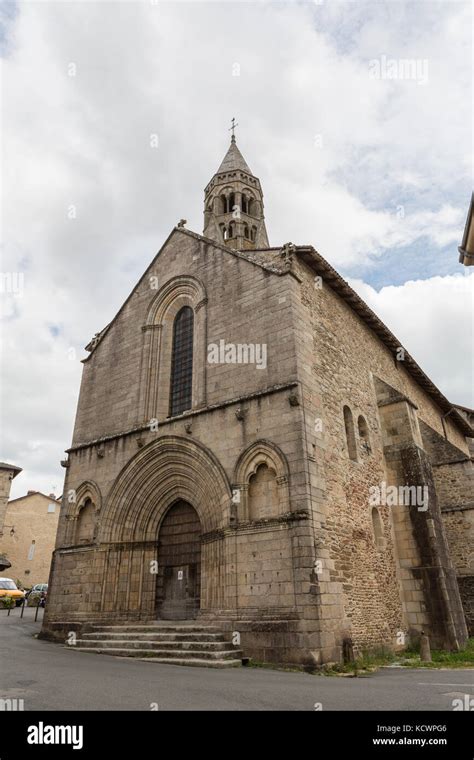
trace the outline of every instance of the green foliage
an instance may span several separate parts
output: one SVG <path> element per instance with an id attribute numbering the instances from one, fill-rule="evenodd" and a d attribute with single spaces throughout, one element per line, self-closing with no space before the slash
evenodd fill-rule
<path id="1" fill-rule="evenodd" d="M 344 674 L 356 676 L 372 673 L 380 667 L 393 663 L 397 660 L 397 655 L 387 648 L 381 647 L 380 648 L 368 651 L 364 651 L 351 662 L 343 663 L 335 663 L 329 667 L 324 669 L 327 674 Z"/>
<path id="2" fill-rule="evenodd" d="M 12 609 L 15 605 L 15 601 L 12 597 L 4 596 L 0 598 L 0 603 L 3 608 L 8 609 Z"/>
<path id="3" fill-rule="evenodd" d="M 415 668 L 474 668 L 474 638 L 469 638 L 466 648 L 457 652 L 442 650 L 431 650 L 432 662 L 422 662 L 420 659 L 419 646 L 413 645 L 402 653 L 395 654 L 389 650 L 382 648 L 368 652 L 363 652 L 353 662 L 345 663 L 335 663 L 327 667 L 323 667 L 323 671 L 329 675 L 350 675 L 357 676 L 369 674 L 384 666 L 394 664 L 404 667 Z"/>
<path id="4" fill-rule="evenodd" d="M 432 662 L 421 662 L 418 651 L 413 648 L 404 652 L 400 664 L 410 667 L 441 668 L 439 667 L 458 668 L 467 668 L 474 667 L 474 637 L 469 639 L 465 648 L 459 651 L 431 650 Z"/>

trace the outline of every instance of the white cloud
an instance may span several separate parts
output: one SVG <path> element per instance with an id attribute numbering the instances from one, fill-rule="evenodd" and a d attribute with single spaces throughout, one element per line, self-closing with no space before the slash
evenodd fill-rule
<path id="1" fill-rule="evenodd" d="M 436 277 L 425 280 L 409 281 L 400 286 L 384 287 L 378 292 L 364 282 L 351 279 L 350 284 L 377 314 L 450 401 L 474 408 L 474 383 L 472 359 L 472 348 L 474 344 L 474 273 L 467 272 L 463 275 Z"/>
<path id="2" fill-rule="evenodd" d="M 57 464 L 70 441 L 81 366 L 68 358 L 71 347 L 82 357 L 82 346 L 111 319 L 178 219 L 185 217 L 191 230 L 202 231 L 202 192 L 227 149 L 229 119 L 238 117 L 238 144 L 263 185 L 270 242 L 311 243 L 337 267 L 362 263 L 423 238 L 435 249 L 452 243 L 454 262 L 467 204 L 459 193 L 469 175 L 470 124 L 469 3 L 333 3 L 126 3 L 122 2 L 24 3 L 6 28 L 9 37 L 3 67 L 3 271 L 25 272 L 25 295 L 4 305 L 3 457 L 26 469 L 14 482 L 18 493 L 30 488 L 49 491 L 64 475 Z M 369 78 L 368 60 L 381 55 L 428 58 L 430 83 L 374 81 Z M 456 401 L 468 381 L 461 355 L 452 353 L 453 362 L 460 368 Z M 434 367 L 434 377 L 445 389 L 450 376 L 442 361 Z M 454 328 L 445 320 L 446 340 L 456 347 Z M 151 134 L 159 135 L 159 149 L 150 148 Z M 233 63 L 240 63 L 240 76 L 232 76 Z M 399 204 L 404 204 L 405 218 L 396 215 Z M 426 345 L 434 337 L 426 325 Z M 440 313 L 450 308 L 439 301 Z"/>

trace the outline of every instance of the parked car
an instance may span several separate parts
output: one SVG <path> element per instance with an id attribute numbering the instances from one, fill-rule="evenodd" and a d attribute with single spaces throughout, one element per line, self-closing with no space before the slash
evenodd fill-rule
<path id="1" fill-rule="evenodd" d="M 3 603 L 3 600 L 10 598 L 15 601 L 16 606 L 20 606 L 25 598 L 25 593 L 21 590 L 20 590 L 12 579 L 0 577 L 0 602 Z"/>
<path id="2" fill-rule="evenodd" d="M 27 593 L 27 602 L 28 606 L 34 606 L 38 605 L 44 608 L 46 600 L 48 588 L 48 583 L 40 583 L 34 585 Z"/>

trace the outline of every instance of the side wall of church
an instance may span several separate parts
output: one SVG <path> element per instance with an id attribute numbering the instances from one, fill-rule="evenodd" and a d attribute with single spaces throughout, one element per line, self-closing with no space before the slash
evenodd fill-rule
<path id="1" fill-rule="evenodd" d="M 420 510 L 415 528 L 406 507 L 377 505 L 375 513 L 369 499 L 371 487 L 414 482 L 425 485 L 433 495 L 431 468 L 428 461 L 416 474 L 408 472 L 409 464 L 423 456 L 421 437 L 417 428 L 417 417 L 429 424 L 439 435 L 443 435 L 442 412 L 372 331 L 329 285 L 315 279 L 315 273 L 299 261 L 294 270 L 302 279 L 299 312 L 295 324 L 298 341 L 298 374 L 302 381 L 306 430 L 306 458 L 310 472 L 310 495 L 314 517 L 316 554 L 320 561 L 315 587 L 326 632 L 325 641 L 329 647 L 346 639 L 359 650 L 384 645 L 395 646 L 403 644 L 407 633 L 415 635 L 436 616 L 443 618 L 443 631 L 433 631 L 434 637 L 448 645 L 464 640 L 456 587 L 452 592 L 457 613 L 458 638 L 452 633 L 453 623 L 451 612 L 445 613 L 446 599 L 435 610 L 429 609 L 428 598 L 433 593 L 429 586 L 440 587 L 439 579 L 423 578 L 417 568 L 422 565 L 427 551 L 430 557 L 443 555 L 447 567 L 445 573 L 454 583 L 438 506 L 432 498 L 428 520 Z M 447 418 L 445 422 L 449 440 L 463 453 L 467 451 L 464 436 Z M 347 435 L 344 407 L 349 410 L 346 414 L 351 436 Z M 411 404 L 396 398 L 397 393 L 407 397 Z M 384 382 L 392 390 L 384 398 Z"/>

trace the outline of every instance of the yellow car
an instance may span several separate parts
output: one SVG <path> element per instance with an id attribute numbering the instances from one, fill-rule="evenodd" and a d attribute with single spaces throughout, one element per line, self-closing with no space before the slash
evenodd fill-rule
<path id="1" fill-rule="evenodd" d="M 12 579 L 0 577 L 0 604 L 2 604 L 3 600 L 7 598 L 12 598 L 15 602 L 17 606 L 21 605 L 25 597 L 25 593 L 17 588 L 16 584 Z"/>

